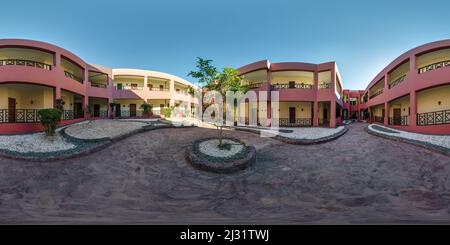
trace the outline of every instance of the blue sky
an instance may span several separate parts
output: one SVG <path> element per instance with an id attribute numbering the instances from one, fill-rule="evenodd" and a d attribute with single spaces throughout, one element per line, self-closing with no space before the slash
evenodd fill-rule
<path id="1" fill-rule="evenodd" d="M 317 63 L 337 61 L 346 88 L 363 89 L 380 70 L 402 53 L 416 46 L 433 41 L 450 38 L 449 1 L 441 0 L 428 1 L 400 0 L 353 1 L 349 0 L 323 1 L 279 0 L 275 1 L 255 0 L 150 0 L 106 1 L 102 0 L 54 1 L 50 0 L 32 1 L 2 1 L 2 13 L 0 17 L 0 38 L 23 38 L 44 41 L 60 46 L 73 52 L 89 63 L 116 68 L 136 68 L 163 71 L 196 82 L 186 74 L 194 68 L 196 56 L 212 59 L 217 67 L 237 67 L 266 58 L 273 62 L 295 61 Z"/>

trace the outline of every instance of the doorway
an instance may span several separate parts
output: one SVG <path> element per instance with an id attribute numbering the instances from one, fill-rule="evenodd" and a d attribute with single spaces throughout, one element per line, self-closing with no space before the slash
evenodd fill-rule
<path id="1" fill-rule="evenodd" d="M 100 105 L 98 104 L 94 104 L 94 111 L 93 109 L 94 115 L 92 116 L 96 117 L 100 117 Z"/>
<path id="2" fill-rule="evenodd" d="M 401 125 L 401 109 L 399 108 L 395 108 L 393 109 L 394 119 L 394 125 Z"/>
<path id="3" fill-rule="evenodd" d="M 115 116 L 117 117 L 121 117 L 121 105 L 119 104 L 115 104 Z"/>
<path id="4" fill-rule="evenodd" d="M 163 114 L 165 105 L 164 104 L 160 104 L 160 116 L 164 115 Z"/>
<path id="5" fill-rule="evenodd" d="M 295 107 L 289 107 L 289 123 L 291 124 L 295 124 L 296 118 L 296 111 Z"/>
<path id="6" fill-rule="evenodd" d="M 8 98 L 8 119 L 9 123 L 15 123 L 16 121 L 16 99 L 14 98 Z"/>
<path id="7" fill-rule="evenodd" d="M 130 117 L 136 117 L 136 104 L 130 104 Z"/>

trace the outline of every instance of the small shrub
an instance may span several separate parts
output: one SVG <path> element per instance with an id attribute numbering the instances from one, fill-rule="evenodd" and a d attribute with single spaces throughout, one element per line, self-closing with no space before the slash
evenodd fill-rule
<path id="1" fill-rule="evenodd" d="M 163 114 L 165 118 L 169 118 L 171 116 L 173 109 L 174 108 L 167 108 L 167 107 L 163 109 Z"/>
<path id="2" fill-rule="evenodd" d="M 55 135 L 55 131 L 61 119 L 62 113 L 62 111 L 58 109 L 43 109 L 38 111 L 38 114 L 40 118 L 41 124 L 44 126 L 45 132 L 47 136 L 51 136 Z"/>
<path id="3" fill-rule="evenodd" d="M 143 115 L 145 116 L 149 116 L 153 115 L 152 108 L 153 110 L 153 106 L 152 105 L 145 102 L 146 103 L 143 103 L 140 107 L 142 110 L 143 108 Z"/>

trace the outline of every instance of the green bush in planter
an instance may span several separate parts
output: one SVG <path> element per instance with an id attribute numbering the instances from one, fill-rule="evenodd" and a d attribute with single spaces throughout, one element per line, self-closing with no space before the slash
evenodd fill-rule
<path id="1" fill-rule="evenodd" d="M 57 109 L 43 109 L 38 111 L 38 114 L 40 118 L 41 123 L 44 127 L 46 135 L 49 136 L 53 136 L 58 125 L 61 119 L 62 114 L 61 110 Z"/>
<path id="2" fill-rule="evenodd" d="M 163 109 L 163 114 L 165 118 L 170 118 L 171 114 L 173 109 L 171 108 L 166 107 L 166 108 Z"/>

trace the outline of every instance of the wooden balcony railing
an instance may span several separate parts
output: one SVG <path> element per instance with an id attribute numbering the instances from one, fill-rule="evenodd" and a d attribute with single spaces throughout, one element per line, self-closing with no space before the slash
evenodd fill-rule
<path id="1" fill-rule="evenodd" d="M 399 117 L 389 117 L 389 125 L 394 125 L 407 126 L 409 121 L 408 118 L 410 117 L 406 116 L 401 116 Z"/>
<path id="2" fill-rule="evenodd" d="M 420 126 L 433 125 L 450 124 L 450 110 L 444 110 L 442 111 L 438 111 L 423 113 L 417 114 L 417 125 Z"/>
<path id="3" fill-rule="evenodd" d="M 441 68 L 445 67 L 449 67 L 450 65 L 450 60 L 446 60 L 444 61 L 437 62 L 423 67 L 422 67 L 418 69 L 418 73 L 421 74 L 425 72 Z"/>
<path id="4" fill-rule="evenodd" d="M 5 60 L 0 60 L 0 66 L 6 66 L 13 65 L 22 66 L 35 67 L 41 69 L 48 70 L 52 70 L 52 65 L 47 64 L 35 61 L 26 60 L 18 59 L 3 59 Z"/>
<path id="5" fill-rule="evenodd" d="M 389 85 L 389 89 L 393 88 L 394 87 L 403 82 L 406 78 L 406 74 L 402 76 L 391 83 Z"/>
<path id="6" fill-rule="evenodd" d="M 279 118 L 279 126 L 282 127 L 307 127 L 312 126 L 312 118 L 295 118 L 295 120 L 291 120 L 288 118 Z"/>

